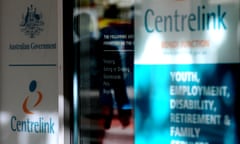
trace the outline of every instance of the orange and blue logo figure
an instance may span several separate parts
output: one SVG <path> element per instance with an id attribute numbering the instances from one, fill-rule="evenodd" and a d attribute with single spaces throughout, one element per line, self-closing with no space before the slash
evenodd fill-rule
<path id="1" fill-rule="evenodd" d="M 43 94 L 39 91 L 36 90 L 37 86 L 37 82 L 36 80 L 32 80 L 29 85 L 29 91 L 32 93 L 36 93 L 37 95 L 36 94 L 37 98 L 36 101 L 33 106 L 33 108 L 37 107 L 41 102 L 43 97 Z M 22 108 L 25 114 L 33 114 L 33 112 L 29 109 L 28 105 L 29 101 L 29 99 L 32 97 L 28 96 L 24 99 L 23 105 L 22 103 Z"/>

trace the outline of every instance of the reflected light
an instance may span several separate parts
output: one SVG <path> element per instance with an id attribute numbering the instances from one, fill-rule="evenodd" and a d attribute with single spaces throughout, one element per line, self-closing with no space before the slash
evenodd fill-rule
<path id="1" fill-rule="evenodd" d="M 211 27 L 208 32 L 207 35 L 209 38 L 211 42 L 214 46 L 218 47 L 224 42 L 226 35 L 226 30 L 222 29 L 224 28 L 218 29 Z M 213 20 L 212 20 L 209 25 L 213 25 Z"/>
<path id="2" fill-rule="evenodd" d="M 158 56 L 162 53 L 161 50 L 161 38 L 159 34 L 155 33 L 154 33 L 150 35 L 146 41 L 145 47 L 144 48 L 144 52 L 143 50 L 142 55 L 139 61 L 135 62 L 138 63 L 156 63 L 160 60 L 158 60 L 160 56 Z"/>
<path id="3" fill-rule="evenodd" d="M 61 93 L 59 96 L 59 144 L 64 144 L 64 97 Z"/>
<path id="4" fill-rule="evenodd" d="M 0 133 L 0 141 L 3 142 L 7 141 L 10 137 L 10 132 L 6 130 L 9 124 L 9 119 L 11 118 L 11 114 L 5 111 L 0 111 L 0 128 L 1 126 Z"/>
<path id="5" fill-rule="evenodd" d="M 225 30 L 222 28 L 218 29 L 211 27 L 210 28 L 208 32 L 207 30 L 207 37 L 211 43 L 211 49 L 209 50 L 210 54 L 211 54 L 209 58 L 211 58 L 211 61 L 217 61 L 218 59 L 218 55 L 216 54 L 220 51 L 219 48 L 221 48 L 224 43 L 226 36 L 226 30 Z M 213 21 L 209 22 L 212 23 L 209 25 L 213 25 Z"/>
<path id="6" fill-rule="evenodd" d="M 78 80 L 76 72 L 75 73 L 73 79 L 73 104 L 74 112 L 73 116 L 74 122 L 73 126 L 74 124 L 73 137 L 73 143 L 75 143 L 73 144 L 78 143 L 78 94 L 79 96 L 78 89 Z"/>
<path id="7" fill-rule="evenodd" d="M 8 112 L 0 112 L 0 124 L 3 125 L 7 125 L 11 116 Z"/>

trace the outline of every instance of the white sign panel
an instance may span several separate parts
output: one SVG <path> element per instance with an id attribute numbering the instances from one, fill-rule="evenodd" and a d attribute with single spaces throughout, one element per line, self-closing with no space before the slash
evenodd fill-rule
<path id="1" fill-rule="evenodd" d="M 57 144 L 58 142 L 58 68 L 58 10 L 57 8 L 58 4 L 57 0 L 51 1 L 39 1 L 35 0 L 31 1 L 25 0 L 16 1 L 12 0 L 2 0 L 0 3 L 0 22 L 1 20 L 0 29 L 0 63 L 0 131 L 0 144 L 7 144 Z"/>

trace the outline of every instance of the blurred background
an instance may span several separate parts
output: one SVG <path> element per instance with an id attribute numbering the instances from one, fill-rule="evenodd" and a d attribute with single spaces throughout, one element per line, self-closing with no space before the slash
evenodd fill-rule
<path id="1" fill-rule="evenodd" d="M 122 143 L 129 144 L 133 143 L 133 135 L 134 131 L 133 116 L 134 113 L 133 108 L 133 52 L 133 32 L 133 0 L 75 0 L 73 11 L 73 38 L 74 48 L 77 53 L 76 68 L 78 82 L 77 83 L 77 94 L 74 94 L 73 101 L 77 101 L 77 109 L 73 109 L 77 112 L 78 118 L 75 117 L 73 120 L 78 122 L 78 135 L 77 142 L 83 144 L 118 144 Z"/>

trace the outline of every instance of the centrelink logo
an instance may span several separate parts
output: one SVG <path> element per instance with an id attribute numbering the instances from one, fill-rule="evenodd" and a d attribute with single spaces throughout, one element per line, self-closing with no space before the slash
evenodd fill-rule
<path id="1" fill-rule="evenodd" d="M 34 94 L 30 95 L 32 96 L 26 96 L 22 104 L 22 109 L 25 114 L 28 118 L 27 118 L 23 120 L 18 119 L 17 116 L 12 116 L 11 119 L 11 129 L 13 132 L 24 133 L 47 134 L 54 134 L 55 132 L 55 127 L 54 129 L 55 124 L 52 118 L 51 117 L 47 119 L 42 116 L 33 112 L 32 108 L 35 108 L 41 104 L 43 97 L 43 95 L 41 91 L 37 90 L 37 82 L 36 80 L 32 80 L 29 85 L 29 91 Z M 35 98 L 36 100 L 33 105 L 29 99 L 32 98 L 33 100 L 35 95 L 38 98 Z M 30 116 L 31 115 L 30 119 L 28 116 Z M 31 105 L 31 109 L 30 107 L 29 105 Z"/>
<path id="2" fill-rule="evenodd" d="M 20 25 L 21 29 L 22 27 L 21 31 L 25 33 L 25 35 L 29 36 L 31 38 L 35 38 L 35 36 L 39 35 L 42 30 L 43 32 L 43 27 L 44 23 L 43 21 L 43 17 L 41 13 L 37 11 L 37 8 L 32 5 L 28 6 L 30 7 L 27 7 L 26 13 L 24 13 L 22 17 L 22 21 Z"/>
<path id="3" fill-rule="evenodd" d="M 33 108 L 37 107 L 41 102 L 43 97 L 43 95 L 41 91 L 36 90 L 37 86 L 37 82 L 36 80 L 32 80 L 29 85 L 29 91 L 32 93 L 36 93 L 37 99 L 34 105 L 33 104 Z M 33 113 L 29 108 L 28 103 L 29 105 L 29 98 L 33 96 L 27 96 L 24 100 L 23 104 L 22 105 L 22 109 L 25 114 L 33 114 Z"/>

